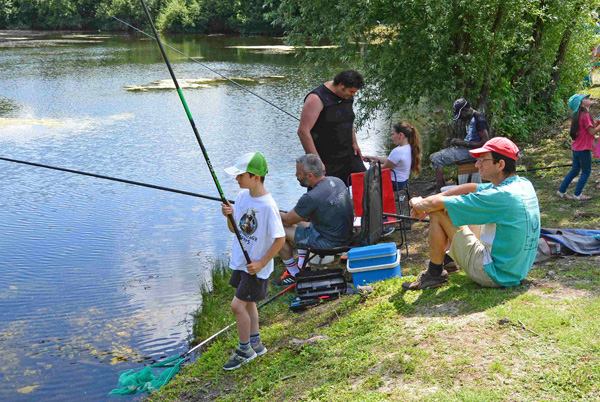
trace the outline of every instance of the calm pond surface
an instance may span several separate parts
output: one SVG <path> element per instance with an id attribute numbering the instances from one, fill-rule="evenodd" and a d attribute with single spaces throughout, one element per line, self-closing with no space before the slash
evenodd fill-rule
<path id="1" fill-rule="evenodd" d="M 0 399 L 14 401 L 39 400 L 102 400 L 117 384 L 118 374 L 187 351 L 191 328 L 191 314 L 201 305 L 200 284 L 208 278 L 211 262 L 229 252 L 233 239 L 220 212 L 220 203 L 156 190 L 0 161 Z M 16 46 L 0 46 L 0 156 L 112 176 L 215 196 L 215 187 L 175 90 L 127 91 L 126 86 L 145 86 L 170 77 L 155 42 L 138 36 L 100 34 L 89 36 L 64 32 L 22 41 Z M 238 190 L 237 183 L 223 172 L 241 153 L 261 151 L 270 165 L 266 185 L 282 209 L 291 209 L 303 191 L 295 179 L 295 158 L 303 152 L 296 134 L 298 122 L 235 85 L 222 82 L 205 82 L 203 87 L 182 89 L 227 198 L 234 198 Z M 281 39 L 192 36 L 173 36 L 166 42 L 227 76 L 253 79 L 243 84 L 298 117 L 305 93 L 329 78 L 300 68 L 294 55 L 262 49 L 240 49 L 227 46 L 261 46 L 282 45 Z M 388 123 L 379 120 L 357 134 L 364 153 L 384 153 L 383 134 L 389 131 Z M 212 72 L 168 50 L 175 73 L 181 81 L 218 78 Z M 15 36 L 0 30 L 0 39 Z"/>

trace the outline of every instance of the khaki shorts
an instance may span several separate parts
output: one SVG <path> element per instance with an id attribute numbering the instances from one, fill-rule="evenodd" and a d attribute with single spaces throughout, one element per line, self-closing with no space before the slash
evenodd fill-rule
<path id="1" fill-rule="evenodd" d="M 468 226 L 462 226 L 457 231 L 454 236 L 449 252 L 450 256 L 471 279 L 478 284 L 485 287 L 501 287 L 497 284 L 487 275 L 483 264 L 484 258 L 485 247 Z"/>

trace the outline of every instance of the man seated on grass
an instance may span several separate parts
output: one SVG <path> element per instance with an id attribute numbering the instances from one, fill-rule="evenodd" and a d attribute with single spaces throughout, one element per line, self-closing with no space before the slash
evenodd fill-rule
<path id="1" fill-rule="evenodd" d="M 346 245 L 350 242 L 352 237 L 354 212 L 352 202 L 347 188 L 343 181 L 336 177 L 325 176 L 322 162 L 319 157 L 313 154 L 306 154 L 296 159 L 296 177 L 302 187 L 308 188 L 308 192 L 303 195 L 293 209 L 286 213 L 280 213 L 286 235 L 286 241 L 278 254 L 286 265 L 286 270 L 281 278 L 274 282 L 279 285 L 290 285 L 295 283 L 295 277 L 303 264 L 307 249 L 318 248 L 332 248 Z M 298 248 L 298 263 L 293 256 L 293 245 Z"/>
<path id="2" fill-rule="evenodd" d="M 537 196 L 530 181 L 516 175 L 517 146 L 507 138 L 497 137 L 490 140 L 481 147 L 470 151 L 476 162 L 481 178 L 491 182 L 481 184 L 469 183 L 458 186 L 442 193 L 425 198 L 415 197 L 410 200 L 413 217 L 430 217 L 429 239 L 430 251 L 430 260 L 428 269 L 420 273 L 416 281 L 403 283 L 403 289 L 416 290 L 439 287 L 448 282 L 448 273 L 445 268 L 453 261 L 465 271 L 474 282 L 486 287 L 517 286 L 527 275 L 535 259 L 540 230 L 540 215 Z M 481 234 L 479 239 L 475 234 L 480 228 Z M 450 248 L 447 256 L 445 251 L 449 242 Z M 484 225 L 470 227 L 466 225 Z"/>

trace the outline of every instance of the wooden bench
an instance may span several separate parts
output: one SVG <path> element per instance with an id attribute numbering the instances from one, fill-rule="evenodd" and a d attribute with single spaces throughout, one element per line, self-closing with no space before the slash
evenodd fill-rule
<path id="1" fill-rule="evenodd" d="M 457 169 L 457 180 L 458 184 L 471 183 L 482 183 L 479 173 L 479 169 L 475 165 L 475 161 L 471 159 L 459 161 L 456 163 Z"/>

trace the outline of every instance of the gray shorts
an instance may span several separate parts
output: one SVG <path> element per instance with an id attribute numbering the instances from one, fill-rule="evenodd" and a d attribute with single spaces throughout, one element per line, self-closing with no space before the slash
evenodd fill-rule
<path id="1" fill-rule="evenodd" d="M 269 283 L 268 279 L 263 279 L 259 278 L 255 275 L 251 275 L 245 271 L 237 270 L 233 270 L 229 282 L 231 286 L 237 289 L 235 296 L 240 300 L 247 302 L 258 302 L 262 300 L 266 297 Z"/>
<path id="2" fill-rule="evenodd" d="M 308 227 L 297 225 L 294 235 L 294 242 L 297 248 L 301 249 L 318 248 L 331 248 L 336 246 L 331 244 L 323 238 L 323 236 L 315 230 L 312 224 Z"/>
<path id="3" fill-rule="evenodd" d="M 447 166 L 454 164 L 459 161 L 469 159 L 474 159 L 467 148 L 450 147 L 441 150 L 431 155 L 430 156 L 430 160 L 434 168 Z"/>

